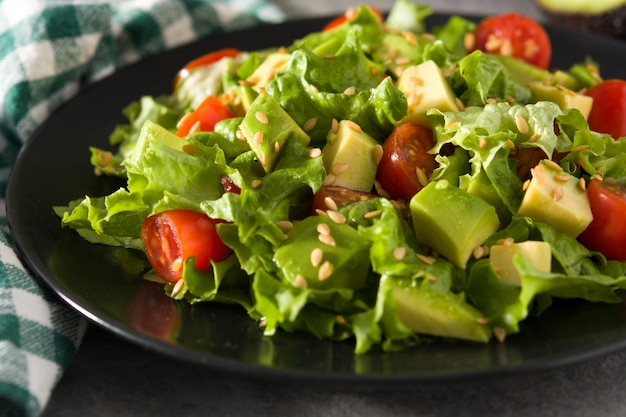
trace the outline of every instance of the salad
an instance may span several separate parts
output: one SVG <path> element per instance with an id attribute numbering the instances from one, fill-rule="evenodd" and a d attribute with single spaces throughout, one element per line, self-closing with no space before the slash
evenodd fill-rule
<path id="1" fill-rule="evenodd" d="M 539 315 L 558 298 L 617 303 L 626 284 L 626 176 L 625 81 L 602 79 L 600 68 L 590 57 L 568 69 L 550 70 L 551 43 L 542 27 L 527 17 L 509 13 L 477 22 L 453 15 L 441 27 L 426 28 L 429 6 L 398 0 L 386 16 L 373 7 L 360 6 L 289 45 L 254 51 L 226 49 L 211 52 L 185 65 L 176 76 L 171 94 L 141 97 L 123 109 L 129 123 L 118 126 L 109 138 L 116 151 L 91 148 L 91 161 L 98 174 L 120 177 L 126 184 L 108 196 L 86 196 L 54 209 L 63 223 L 94 244 L 114 245 L 145 252 L 149 266 L 144 278 L 161 283 L 167 296 L 189 303 L 212 302 L 239 304 L 269 337 L 279 331 L 307 332 L 320 339 L 351 340 L 358 355 L 375 348 L 392 351 L 443 338 L 476 342 L 505 341 L 529 315 Z"/>

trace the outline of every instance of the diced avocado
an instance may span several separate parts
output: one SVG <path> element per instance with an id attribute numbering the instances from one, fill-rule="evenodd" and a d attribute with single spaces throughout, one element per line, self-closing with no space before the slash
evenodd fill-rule
<path id="1" fill-rule="evenodd" d="M 513 259 L 516 254 L 523 256 L 537 271 L 547 273 L 551 271 L 551 247 L 548 242 L 540 241 L 525 241 L 509 244 L 497 244 L 490 247 L 490 252 L 489 256 L 494 271 L 501 280 L 515 286 L 521 286 L 521 278 L 519 273 L 513 263 Z"/>
<path id="2" fill-rule="evenodd" d="M 271 172 L 275 167 L 281 148 L 290 136 L 296 136 L 304 145 L 308 145 L 310 138 L 279 104 L 274 98 L 266 93 L 261 93 L 252 103 L 241 124 L 240 129 L 250 146 L 257 156 L 266 172 Z"/>
<path id="3" fill-rule="evenodd" d="M 263 88 L 274 77 L 277 72 L 281 71 L 289 59 L 290 58 L 290 54 L 286 52 L 276 52 L 267 56 L 263 62 L 245 81 L 256 88 Z"/>
<path id="4" fill-rule="evenodd" d="M 482 170 L 471 178 L 466 190 L 470 194 L 482 199 L 491 205 L 495 208 L 501 223 L 508 223 L 513 215 L 502 199 L 489 179 L 485 171 Z"/>
<path id="5" fill-rule="evenodd" d="M 245 86 L 239 86 L 235 87 L 234 91 L 238 99 L 238 103 L 241 109 L 244 114 L 248 111 L 252 103 L 256 98 L 258 96 L 258 92 L 251 87 L 243 85 Z"/>
<path id="6" fill-rule="evenodd" d="M 303 220 L 295 223 L 293 229 L 288 232 L 287 238 L 275 251 L 274 260 L 285 276 L 293 285 L 302 288 L 312 288 L 319 289 L 340 288 L 361 289 L 365 287 L 368 274 L 370 268 L 369 257 L 370 240 L 364 238 L 352 227 L 344 223 L 340 224 L 333 221 L 327 216 L 310 216 Z"/>
<path id="7" fill-rule="evenodd" d="M 552 85 L 560 85 L 573 90 L 578 90 L 578 83 L 574 77 L 562 71 L 551 72 L 538 67 L 511 56 L 505 55 L 494 55 L 506 68 L 513 80 L 519 84 L 526 86 L 533 82 L 537 82 L 546 83 Z"/>
<path id="8" fill-rule="evenodd" d="M 562 170 L 555 168 L 553 163 L 542 161 L 531 171 L 532 177 L 522 200 L 518 213 L 522 216 L 526 216 L 538 221 L 548 223 L 558 230 L 576 237 L 589 225 L 593 217 L 591 212 L 590 205 L 586 192 L 580 185 L 579 179 Z"/>
<path id="9" fill-rule="evenodd" d="M 410 211 L 417 242 L 431 248 L 460 268 L 464 269 L 474 249 L 481 244 L 493 233 L 497 230 L 500 224 L 495 208 L 480 198 L 474 196 L 443 180 L 430 183 L 414 196 L 410 202 Z"/>
<path id="10" fill-rule="evenodd" d="M 407 98 L 408 108 L 408 115 L 400 123 L 409 122 L 430 126 L 430 121 L 426 115 L 426 111 L 431 108 L 436 108 L 444 112 L 458 112 L 459 109 L 456 103 L 456 96 L 447 82 L 439 66 L 431 59 L 420 64 L 406 68 L 402 73 L 398 80 L 398 87 Z"/>
<path id="11" fill-rule="evenodd" d="M 593 98 L 592 97 L 577 93 L 567 88 L 560 85 L 551 86 L 538 82 L 529 83 L 529 88 L 531 92 L 531 99 L 533 102 L 546 101 L 552 101 L 559 105 L 560 108 L 564 110 L 572 108 L 578 109 L 585 118 L 587 118 L 591 109 L 593 102 Z"/>
<path id="12" fill-rule="evenodd" d="M 379 159 L 376 158 L 375 150 L 379 145 L 376 140 L 363 131 L 356 123 L 348 120 L 343 120 L 338 123 L 338 130 L 328 133 L 327 142 L 322 151 L 322 155 L 327 174 L 335 176 L 332 185 L 365 192 L 371 191 L 375 180 Z"/>
<path id="13" fill-rule="evenodd" d="M 390 288 L 394 300 L 398 319 L 405 325 L 416 333 L 475 341 L 486 342 L 490 339 L 492 332 L 491 328 L 482 321 L 483 316 L 479 311 L 461 299 L 450 294 L 435 291 L 428 288 L 428 281 L 417 285 L 411 280 L 400 280 L 387 277 L 382 277 L 380 286 Z"/>

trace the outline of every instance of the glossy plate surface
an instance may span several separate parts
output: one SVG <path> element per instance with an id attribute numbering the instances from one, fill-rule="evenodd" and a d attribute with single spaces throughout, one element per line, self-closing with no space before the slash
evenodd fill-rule
<path id="1" fill-rule="evenodd" d="M 299 380 L 365 384 L 372 386 L 499 375 L 543 369 L 581 360 L 626 347 L 626 306 L 569 302 L 553 306 L 539 319 L 527 319 L 520 334 L 510 336 L 505 343 L 477 344 L 446 342 L 420 346 L 398 353 L 373 352 L 355 357 L 352 342 L 340 343 L 314 340 L 304 335 L 280 334 L 271 338 L 263 338 L 256 325 L 240 308 L 218 305 L 191 305 L 166 298 L 160 287 L 138 278 L 143 255 L 122 249 L 92 245 L 83 240 L 72 230 L 62 229 L 52 207 L 86 195 L 104 195 L 121 185 L 109 179 L 95 177 L 89 161 L 89 146 L 108 147 L 108 135 L 117 123 L 124 123 L 121 109 L 142 95 L 168 94 L 176 71 L 190 59 L 212 50 L 224 47 L 237 47 L 248 50 L 288 44 L 309 32 L 319 30 L 329 19 L 317 18 L 223 34 L 147 59 L 88 88 L 49 119 L 24 147 L 15 165 L 7 192 L 8 218 L 22 258 L 33 273 L 71 306 L 100 326 L 143 346 L 173 357 L 213 367 L 265 377 L 295 377 Z M 599 62 L 606 77 L 626 77 L 626 43 L 562 29 L 549 28 L 554 47 L 553 66 L 565 69 L 589 55 Z M 429 27 L 443 23 L 448 16 L 436 15 L 429 20 Z"/>

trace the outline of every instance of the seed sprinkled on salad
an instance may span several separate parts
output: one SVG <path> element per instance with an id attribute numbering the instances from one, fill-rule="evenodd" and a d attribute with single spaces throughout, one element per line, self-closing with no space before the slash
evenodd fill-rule
<path id="1" fill-rule="evenodd" d="M 337 203 L 331 197 L 327 196 L 324 199 L 324 204 L 328 209 L 333 211 L 337 211 L 338 209 Z"/>
<path id="2" fill-rule="evenodd" d="M 303 125 L 303 131 L 304 129 L 307 133 L 308 132 L 314 129 L 318 122 L 318 118 L 316 117 L 315 117 L 308 119 Z"/>
<path id="3" fill-rule="evenodd" d="M 527 121 L 521 114 L 517 113 L 515 117 L 515 123 L 517 128 L 521 134 L 527 134 L 529 131 L 529 126 Z"/>
<path id="4" fill-rule="evenodd" d="M 306 278 L 303 275 L 299 274 L 297 274 L 294 280 L 294 285 L 299 288 L 305 289 L 309 286 L 308 285 Z"/>
<path id="5" fill-rule="evenodd" d="M 334 222 L 338 224 L 342 224 L 346 223 L 347 220 L 345 216 L 341 212 L 334 210 L 327 210 L 327 214 L 330 219 Z"/>
<path id="6" fill-rule="evenodd" d="M 395 260 L 399 261 L 403 260 L 406 255 L 406 247 L 402 246 L 395 248 L 392 253 Z"/>
<path id="7" fill-rule="evenodd" d="M 316 267 L 320 265 L 322 261 L 323 257 L 323 250 L 320 248 L 314 248 L 310 255 L 310 260 L 313 267 Z"/>
<path id="8" fill-rule="evenodd" d="M 269 121 L 267 115 L 264 113 L 260 111 L 258 111 L 255 113 L 255 117 L 260 123 L 264 124 L 268 124 Z"/>
<path id="9" fill-rule="evenodd" d="M 334 266 L 330 261 L 325 261 L 320 267 L 319 269 L 318 278 L 319 281 L 323 281 L 331 277 L 333 272 Z"/>

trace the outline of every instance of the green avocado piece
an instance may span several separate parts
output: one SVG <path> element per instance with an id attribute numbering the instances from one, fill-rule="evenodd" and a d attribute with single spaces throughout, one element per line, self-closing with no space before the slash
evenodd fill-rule
<path id="1" fill-rule="evenodd" d="M 513 262 L 516 255 L 522 255 L 538 272 L 549 273 L 551 269 L 552 256 L 550 243 L 543 241 L 533 241 L 532 240 L 508 244 L 497 244 L 490 247 L 489 256 L 492 267 L 496 275 L 503 281 L 515 286 L 521 286 L 521 278 L 519 273 Z"/>
<path id="2" fill-rule="evenodd" d="M 597 0 L 593 1 L 583 0 L 535 0 L 546 16 L 549 23 L 569 26 L 581 30 L 587 30 L 607 35 L 618 36 L 626 36 L 626 0 Z"/>
<path id="3" fill-rule="evenodd" d="M 322 151 L 322 157 L 327 173 L 334 176 L 332 185 L 344 187 L 353 190 L 369 192 L 373 187 L 382 150 L 378 142 L 361 129 L 359 125 L 349 120 L 342 120 L 338 125 L 336 132 L 329 132 L 327 142 Z M 380 154 L 377 159 L 376 152 L 377 147 Z"/>
<path id="4" fill-rule="evenodd" d="M 560 108 L 564 110 L 572 108 L 578 109 L 585 118 L 586 119 L 590 112 L 593 102 L 593 98 L 573 91 L 560 85 L 552 86 L 537 82 L 529 83 L 529 88 L 531 92 L 531 102 L 548 101 L 552 101 L 559 105 Z"/>
<path id="5" fill-rule="evenodd" d="M 514 81 L 523 86 L 527 86 L 531 83 L 536 82 L 544 83 L 550 85 L 561 85 L 575 91 L 579 89 L 578 81 L 568 73 L 561 71 L 557 71 L 553 72 L 534 66 L 514 57 L 506 55 L 494 55 L 505 67 Z"/>
<path id="6" fill-rule="evenodd" d="M 593 216 L 591 212 L 589 200 L 585 191 L 580 185 L 579 179 L 560 169 L 557 164 L 541 161 L 536 167 L 531 170 L 532 176 L 518 210 L 519 214 L 551 225 L 558 230 L 576 237 L 591 223 Z"/>
<path id="7" fill-rule="evenodd" d="M 305 146 L 309 144 L 310 138 L 281 106 L 276 99 L 266 93 L 262 93 L 252 102 L 240 125 L 240 129 L 251 148 L 255 153 L 265 171 L 270 172 L 274 169 L 282 147 L 290 136 L 296 136 Z"/>
<path id="8" fill-rule="evenodd" d="M 495 208 L 480 198 L 450 184 L 444 180 L 431 182 L 413 197 L 410 202 L 410 211 L 417 242 L 431 248 L 460 268 L 464 269 L 474 249 L 481 244 L 493 233 L 498 229 L 500 222 Z"/>
<path id="9" fill-rule="evenodd" d="M 500 196 L 496 191 L 493 185 L 489 179 L 485 171 L 482 170 L 471 178 L 467 187 L 466 191 L 470 194 L 480 198 L 495 207 L 497 213 L 501 223 L 507 223 L 511 220 L 512 214 Z"/>
<path id="10" fill-rule="evenodd" d="M 361 289 L 365 287 L 370 267 L 369 257 L 370 241 L 359 234 L 356 229 L 344 223 L 337 223 L 327 216 L 310 216 L 303 220 L 295 223 L 293 229 L 288 232 L 287 239 L 275 250 L 274 261 L 283 272 L 285 278 L 297 287 L 304 288 L 325 289 L 340 288 Z"/>
<path id="11" fill-rule="evenodd" d="M 380 285 L 390 290 L 394 300 L 398 319 L 405 325 L 416 333 L 481 342 L 486 342 L 491 338 L 492 330 L 483 320 L 484 316 L 476 309 L 457 296 L 451 293 L 439 292 L 429 288 L 428 280 L 420 283 L 406 279 L 396 279 L 389 277 L 382 277 Z"/>

